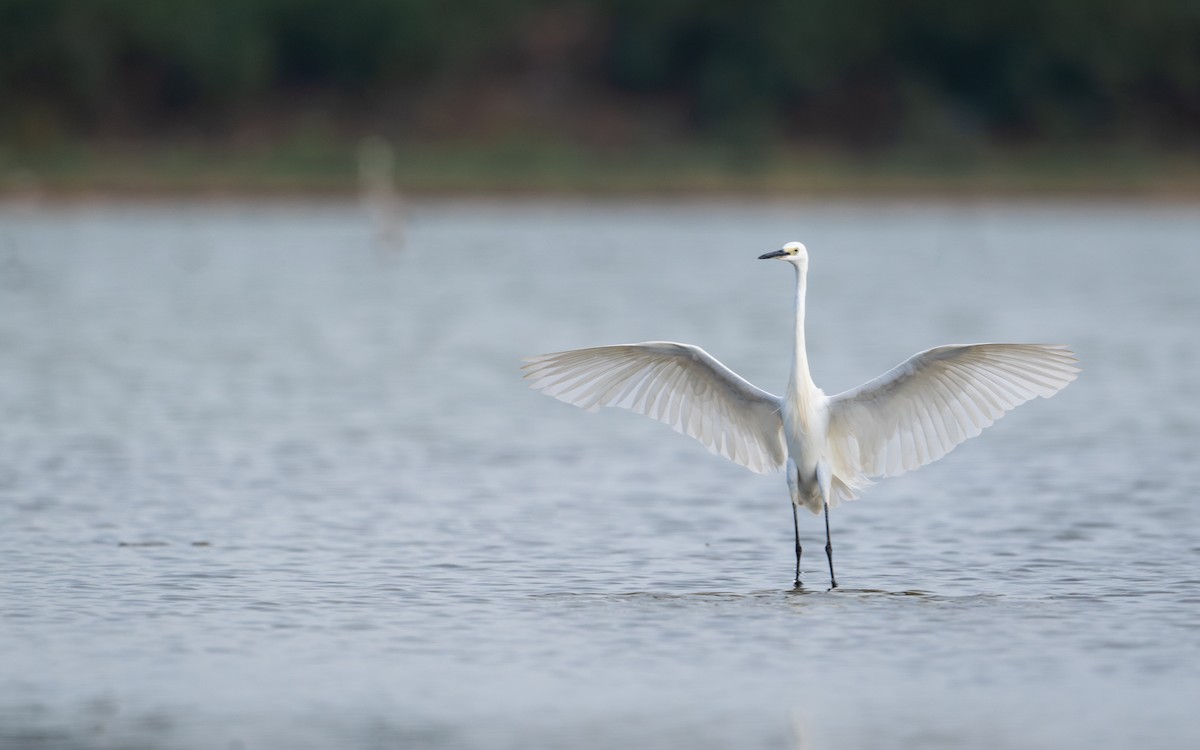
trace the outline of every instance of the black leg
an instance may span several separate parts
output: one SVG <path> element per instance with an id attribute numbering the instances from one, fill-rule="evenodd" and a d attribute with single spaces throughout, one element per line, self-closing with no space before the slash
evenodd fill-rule
<path id="1" fill-rule="evenodd" d="M 832 549 L 829 526 L 829 507 L 827 501 L 824 507 L 827 542 L 825 548 L 829 564 L 831 581 L 831 588 L 837 588 L 837 584 L 834 572 L 832 554 Z"/>
<path id="2" fill-rule="evenodd" d="M 802 551 L 798 528 L 797 508 L 793 503 L 793 514 L 795 538 L 795 553 L 796 561 L 794 586 L 798 588 L 801 586 L 800 575 L 800 564 Z"/>

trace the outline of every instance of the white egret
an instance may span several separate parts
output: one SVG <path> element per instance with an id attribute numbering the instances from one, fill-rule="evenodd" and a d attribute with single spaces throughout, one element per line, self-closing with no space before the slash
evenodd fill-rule
<path id="1" fill-rule="evenodd" d="M 532 388 L 589 411 L 618 406 L 654 418 L 702 442 L 708 449 L 760 474 L 785 469 L 793 510 L 796 564 L 795 585 L 799 586 L 801 549 L 796 509 L 802 506 L 817 514 L 824 512 L 831 586 L 836 587 L 829 530 L 829 508 L 852 499 L 876 478 L 897 476 L 937 460 L 1015 407 L 1035 397 L 1049 398 L 1075 379 L 1079 371 L 1074 354 L 1067 346 L 993 343 L 943 346 L 921 352 L 875 379 L 838 395 L 827 397 L 811 380 L 805 344 L 805 303 L 809 254 L 801 242 L 791 242 L 759 257 L 788 262 L 796 272 L 794 359 L 786 394 L 781 399 L 750 384 L 698 346 L 669 342 L 652 342 L 581 349 L 528 357 L 522 369 Z"/>
<path id="2" fill-rule="evenodd" d="M 371 220 L 375 230 L 376 247 L 382 250 L 388 249 L 399 250 L 404 246 L 405 224 L 405 210 L 404 199 L 396 185 L 395 174 L 395 150 L 387 140 L 373 135 L 360 142 L 358 150 L 358 162 L 361 203 Z"/>

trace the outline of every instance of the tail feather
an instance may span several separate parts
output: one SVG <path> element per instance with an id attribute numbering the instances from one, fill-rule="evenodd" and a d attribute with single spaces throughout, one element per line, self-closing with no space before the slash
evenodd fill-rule
<path id="1" fill-rule="evenodd" d="M 844 501 L 851 501 L 858 498 L 856 490 L 861 490 L 864 486 L 853 486 L 835 475 L 832 479 L 830 493 L 829 503 L 831 508 L 835 507 Z"/>

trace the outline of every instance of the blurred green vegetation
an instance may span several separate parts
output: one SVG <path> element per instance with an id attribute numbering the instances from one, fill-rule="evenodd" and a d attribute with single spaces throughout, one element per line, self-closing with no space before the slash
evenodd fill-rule
<path id="1" fill-rule="evenodd" d="M 954 164 L 992 165 L 1009 153 L 1013 167 L 1084 162 L 1100 153 L 1121 172 L 1141 154 L 1158 166 L 1200 147 L 1200 0 L 1009 0 L 1000 4 L 921 0 L 456 0 L 0 0 L 0 165 L 70 176 L 123 152 L 149 174 L 173 159 L 180 171 L 229 164 L 257 165 L 284 180 L 312 149 L 326 153 L 326 176 L 352 169 L 354 144 L 365 135 L 379 135 L 400 144 L 402 164 L 441 153 L 441 169 L 487 172 L 508 159 L 533 159 L 521 169 L 572 172 L 615 164 L 655 164 L 655 153 L 669 154 L 670 169 L 683 170 L 689 148 L 698 173 L 735 167 L 739 174 L 772 174 L 800 152 L 852 166 L 869 157 L 897 169 L 954 169 Z"/>
<path id="2" fill-rule="evenodd" d="M 1183 155 L 1131 149 L 1108 149 L 1101 160 L 1089 152 L 1058 149 L 1009 150 L 933 159 L 923 152 L 890 151 L 856 156 L 824 149 L 776 146 L 766 158 L 748 158 L 743 147 L 716 142 L 690 142 L 669 146 L 599 149 L 567 139 L 506 138 L 501 140 L 452 142 L 398 141 L 392 147 L 394 185 L 404 192 L 428 194 L 633 194 L 792 195 L 828 196 L 859 195 L 949 198 L 976 196 L 1103 196 L 1193 200 L 1200 195 L 1200 155 Z M 144 143 L 102 147 L 79 143 L 19 155 L 0 148 L 0 193 L 99 196 L 118 194 L 145 197 L 154 195 L 343 194 L 360 189 L 359 144 L 344 141 L 296 139 L 269 146 L 230 148 L 204 143 Z"/>

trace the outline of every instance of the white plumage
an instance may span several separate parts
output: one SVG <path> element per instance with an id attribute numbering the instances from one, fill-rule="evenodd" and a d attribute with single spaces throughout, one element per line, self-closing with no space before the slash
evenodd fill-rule
<path id="1" fill-rule="evenodd" d="M 994 343 L 938 347 L 919 353 L 878 378 L 829 398 L 810 379 L 803 335 L 808 256 L 803 244 L 791 241 L 780 250 L 759 257 L 784 259 L 796 268 L 796 342 L 792 375 L 785 397 L 780 398 L 755 387 L 699 347 L 671 342 L 650 342 L 575 350 L 529 357 L 523 368 L 532 388 L 589 411 L 618 406 L 654 418 L 698 440 L 709 449 L 753 471 L 764 474 L 786 467 L 793 505 L 826 512 L 827 546 L 832 581 L 832 550 L 828 540 L 828 508 L 851 498 L 874 479 L 896 476 L 937 460 L 962 442 L 977 435 L 1011 409 L 1037 396 L 1048 398 L 1077 378 L 1074 354 L 1066 346 Z M 797 529 L 797 584 L 799 580 L 800 545 Z"/>
<path id="2" fill-rule="evenodd" d="M 853 484 L 876 478 L 896 476 L 938 460 L 970 437 L 976 436 L 1013 408 L 1037 396 L 1049 398 L 1076 378 L 1075 357 L 1065 345 L 987 344 L 936 347 L 916 355 L 872 381 L 829 399 L 830 441 L 841 460 L 833 466 L 835 475 Z"/>
<path id="3" fill-rule="evenodd" d="M 593 412 L 608 406 L 626 408 L 670 425 L 673 429 L 697 439 L 711 451 L 762 475 L 781 469 L 786 458 L 780 415 L 781 399 L 750 384 L 699 347 L 671 342 L 648 342 L 637 344 L 599 347 L 528 357 L 525 376 L 533 387 L 553 397 Z"/>

